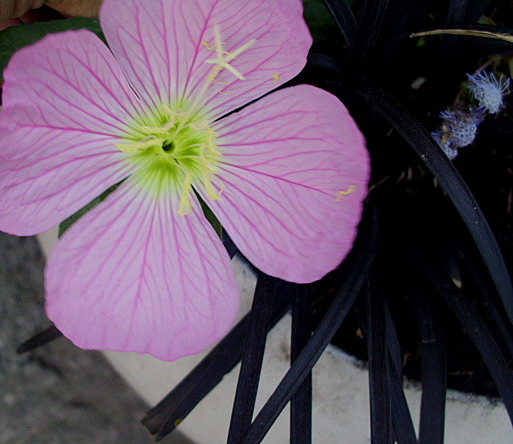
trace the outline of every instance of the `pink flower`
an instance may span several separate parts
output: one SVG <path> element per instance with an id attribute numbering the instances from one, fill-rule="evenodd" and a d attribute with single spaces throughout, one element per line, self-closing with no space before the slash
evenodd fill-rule
<path id="1" fill-rule="evenodd" d="M 33 235 L 59 224 L 112 186 L 120 184 L 106 199 L 84 215 L 64 234 L 46 265 L 46 311 L 59 329 L 79 347 L 148 353 L 167 361 L 204 350 L 228 331 L 238 311 L 238 292 L 230 260 L 216 232 L 204 216 L 198 196 L 208 205 L 243 254 L 261 271 L 286 280 L 301 283 L 315 281 L 337 266 L 351 248 L 366 192 L 368 160 L 362 136 L 343 105 L 335 97 L 317 88 L 303 85 L 282 89 L 236 111 L 297 75 L 304 65 L 311 39 L 302 17 L 301 0 L 105 0 L 100 19 L 110 50 L 96 36 L 85 30 L 52 35 L 14 55 L 5 73 L 4 108 L 0 116 L 0 230 L 17 235 Z"/>

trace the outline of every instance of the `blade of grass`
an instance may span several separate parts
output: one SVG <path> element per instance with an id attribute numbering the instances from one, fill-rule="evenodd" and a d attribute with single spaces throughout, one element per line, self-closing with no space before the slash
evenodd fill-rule
<path id="1" fill-rule="evenodd" d="M 239 376 L 232 413 L 227 443 L 232 444 L 239 443 L 246 430 L 251 424 L 257 395 L 267 336 L 271 321 L 272 303 L 278 279 L 260 273 L 258 279 L 253 302 L 249 318 L 249 322 Z"/>
<path id="2" fill-rule="evenodd" d="M 360 20 L 358 24 L 356 33 L 351 45 L 344 73 L 340 78 L 339 85 L 340 91 L 351 90 L 361 78 L 364 78 L 366 73 L 373 72 L 375 70 L 369 69 L 385 18 L 388 6 L 388 0 L 369 0 L 365 2 L 363 11 Z"/>
<path id="3" fill-rule="evenodd" d="M 54 325 L 38 333 L 28 340 L 23 343 L 17 348 L 17 352 L 21 354 L 32 350 L 36 348 L 46 344 L 54 340 L 63 336 L 63 335 Z"/>
<path id="4" fill-rule="evenodd" d="M 357 22 L 355 17 L 347 0 L 323 0 L 328 10 L 333 18 L 343 37 L 346 45 L 350 46 L 356 33 L 357 26 Z"/>
<path id="5" fill-rule="evenodd" d="M 412 301 L 414 313 L 417 320 L 417 325 L 421 341 L 421 374 L 422 392 L 419 427 L 419 444 L 443 444 L 444 438 L 445 412 L 445 406 L 447 382 L 447 367 L 444 336 L 440 320 L 430 302 L 430 297 L 424 285 L 419 285 L 420 280 L 417 269 L 411 267 L 407 272 L 412 277 L 407 282 L 409 295 Z"/>
<path id="6" fill-rule="evenodd" d="M 403 380 L 402 373 L 402 360 L 400 354 L 400 346 L 393 322 L 388 309 L 385 304 L 385 324 L 388 359 L 386 363 L 388 367 L 386 371 L 388 375 L 388 389 L 390 394 L 391 412 L 391 419 L 396 441 L 399 444 L 418 444 L 416 436 L 415 429 L 406 399 L 402 384 Z M 364 337 L 369 341 L 368 319 L 366 315 L 367 311 L 367 304 L 360 298 L 355 305 L 355 313 L 357 317 L 358 323 Z M 369 280 L 376 281 L 377 275 L 370 275 Z M 373 420 L 371 415 L 371 424 L 372 426 Z"/>
<path id="7" fill-rule="evenodd" d="M 312 440 L 312 377 L 310 372 L 291 400 L 290 419 L 290 440 L 291 444 L 310 444 Z M 305 286 L 294 285 L 295 289 L 292 310 L 291 354 L 291 362 L 293 364 L 310 338 L 312 327 L 312 309 L 310 299 L 312 286 Z"/>
<path id="8" fill-rule="evenodd" d="M 383 283 L 378 259 L 372 268 L 372 280 L 368 277 L 367 296 L 367 338 L 369 377 L 370 416 L 371 422 L 371 444 L 392 444 L 391 397 L 389 382 L 389 354 L 387 344 L 385 306 L 382 291 Z"/>
<path id="9" fill-rule="evenodd" d="M 475 263 L 473 256 L 469 252 L 465 253 L 461 250 L 456 250 L 457 257 L 461 266 L 465 267 L 468 271 L 468 275 L 473 281 L 479 290 L 485 302 L 485 306 L 490 314 L 494 322 L 509 353 L 509 359 L 513 359 L 513 326 L 509 323 L 507 318 L 501 309 L 500 302 L 495 294 L 489 290 L 489 286 L 485 284 L 485 278 L 480 268 Z"/>
<path id="10" fill-rule="evenodd" d="M 410 37 L 420 37 L 436 35 L 453 35 L 494 39 L 502 40 L 511 44 L 513 44 L 513 29 L 497 27 L 488 25 L 474 24 L 469 25 L 460 23 L 456 25 L 452 24 L 429 30 L 421 31 L 410 34 Z"/>
<path id="11" fill-rule="evenodd" d="M 435 264 L 427 262 L 412 250 L 410 254 L 412 260 L 416 262 L 430 283 L 437 291 L 458 319 L 467 334 L 480 354 L 502 398 L 510 419 L 513 425 L 513 373 L 491 333 L 483 320 L 475 308 L 465 297 L 462 291 L 455 286 L 453 282 L 437 269 Z"/>
<path id="12" fill-rule="evenodd" d="M 385 327 L 387 340 L 389 371 L 388 369 L 392 412 L 392 424 L 398 444 L 418 444 L 414 425 L 406 399 L 403 387 L 403 376 L 402 369 L 401 348 L 394 324 L 387 306 L 385 306 L 386 310 Z"/>

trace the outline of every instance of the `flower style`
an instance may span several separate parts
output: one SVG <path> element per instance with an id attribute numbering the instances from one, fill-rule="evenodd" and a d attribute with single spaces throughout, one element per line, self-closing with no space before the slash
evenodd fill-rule
<path id="1" fill-rule="evenodd" d="M 369 166 L 363 138 L 343 105 L 335 97 L 312 86 L 299 85 L 265 95 L 297 75 L 304 65 L 311 39 L 303 19 L 301 0 L 124 0 L 105 0 L 99 17 L 109 48 L 87 30 L 51 35 L 14 55 L 5 73 L 4 108 L 0 116 L 0 230 L 17 235 L 34 235 L 58 224 L 116 185 L 116 189 L 66 231 L 48 260 L 45 272 L 46 311 L 59 329 L 79 347 L 148 353 L 167 361 L 204 350 L 228 331 L 238 311 L 238 291 L 228 253 L 202 211 L 201 200 L 208 206 L 247 259 L 265 273 L 301 284 L 319 279 L 341 262 L 352 245 L 366 192 Z"/>
<path id="2" fill-rule="evenodd" d="M 509 80 L 502 76 L 498 79 L 494 73 L 483 72 L 476 75 L 471 75 L 467 74 L 469 81 L 468 88 L 478 102 L 483 111 L 492 114 L 496 114 L 503 108 L 503 96 L 509 92 Z"/>

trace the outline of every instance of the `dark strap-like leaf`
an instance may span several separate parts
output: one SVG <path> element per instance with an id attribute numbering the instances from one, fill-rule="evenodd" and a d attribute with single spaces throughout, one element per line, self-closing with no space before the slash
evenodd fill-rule
<path id="1" fill-rule="evenodd" d="M 46 344 L 54 340 L 63 336 L 63 334 L 54 326 L 52 326 L 38 333 L 31 338 L 20 345 L 17 349 L 17 353 L 24 353 Z"/>
<path id="2" fill-rule="evenodd" d="M 453 282 L 442 273 L 436 271 L 436 265 L 432 263 L 427 264 L 425 258 L 422 258 L 412 250 L 411 257 L 418 264 L 420 269 L 428 279 L 431 284 L 443 298 L 451 310 L 458 319 L 467 334 L 479 352 L 502 398 L 510 419 L 513 424 L 513 372 L 484 321 L 475 308 L 465 297 L 461 290 L 456 287 Z"/>
<path id="3" fill-rule="evenodd" d="M 291 399 L 290 422 L 290 444 L 310 444 L 312 440 L 312 377 L 310 372 L 306 377 L 303 383 Z M 308 285 L 295 285 L 292 309 L 291 355 L 291 362 L 293 364 L 310 338 L 312 329 L 312 310 L 310 298 L 312 286 Z"/>
<path id="4" fill-rule="evenodd" d="M 345 40 L 346 45 L 350 46 L 356 33 L 357 25 L 355 17 L 347 0 L 323 0 L 326 6 Z"/>
<path id="5" fill-rule="evenodd" d="M 273 300 L 276 289 L 277 279 L 260 273 L 249 317 L 249 322 L 236 392 L 233 406 L 227 444 L 237 444 L 250 425 L 252 420 L 257 395 L 267 336 L 270 326 Z"/>

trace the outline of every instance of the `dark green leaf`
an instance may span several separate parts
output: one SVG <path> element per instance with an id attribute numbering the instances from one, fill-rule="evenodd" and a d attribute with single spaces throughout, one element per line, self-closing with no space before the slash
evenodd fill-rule
<path id="1" fill-rule="evenodd" d="M 326 36 L 329 31 L 336 28 L 335 22 L 334 21 L 322 0 L 304 0 L 304 17 L 315 41 L 321 40 L 322 36 Z"/>
<path id="2" fill-rule="evenodd" d="M 84 29 L 89 29 L 97 35 L 104 39 L 99 23 L 98 19 L 82 18 L 71 18 L 73 19 L 58 20 L 21 25 L 8 28 L 0 32 L 0 72 L 3 80 L 3 72 L 12 56 L 17 50 L 35 43 L 44 37 L 49 34 L 71 30 Z"/>
<path id="3" fill-rule="evenodd" d="M 59 226 L 59 230 L 58 237 L 60 238 L 64 233 L 66 231 L 80 218 L 89 211 L 102 201 L 121 184 L 120 183 L 113 186 L 103 193 L 103 194 L 96 198 L 76 213 L 71 216 L 62 222 Z"/>
<path id="4" fill-rule="evenodd" d="M 209 207 L 197 193 L 195 193 L 197 198 L 200 202 L 203 212 L 205 216 L 216 232 L 221 240 L 223 239 L 223 228 L 221 224 Z"/>

